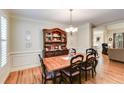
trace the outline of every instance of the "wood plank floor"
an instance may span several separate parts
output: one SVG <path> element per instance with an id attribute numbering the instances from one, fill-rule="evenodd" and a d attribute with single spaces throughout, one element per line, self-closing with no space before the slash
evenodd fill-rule
<path id="1" fill-rule="evenodd" d="M 101 55 L 99 59 L 99 62 L 97 68 L 97 74 L 93 79 L 90 74 L 88 77 L 88 80 L 86 81 L 85 82 L 84 77 L 82 74 L 82 84 L 120 84 L 120 83 L 124 84 L 124 63 L 116 62 L 112 61 L 110 62 L 108 58 L 109 57 L 105 55 Z M 5 80 L 5 84 L 40 84 L 42 79 L 41 76 L 41 71 L 40 67 L 36 67 L 34 68 L 26 69 L 21 71 L 11 72 L 6 81 Z M 78 84 L 77 80 L 75 78 L 74 82 L 75 80 L 74 84 L 75 83 L 77 82 Z M 47 83 L 51 83 L 53 82 L 49 82 Z M 63 83 L 67 83 L 69 82 L 65 82 Z"/>

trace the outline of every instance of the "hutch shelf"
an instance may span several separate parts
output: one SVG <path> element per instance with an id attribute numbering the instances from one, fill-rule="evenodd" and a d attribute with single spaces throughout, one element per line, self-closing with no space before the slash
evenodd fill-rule
<path id="1" fill-rule="evenodd" d="M 66 47 L 67 41 L 67 37 L 66 32 L 58 28 L 55 28 L 51 29 L 43 29 L 43 34 L 44 48 L 43 53 L 44 57 L 51 57 L 55 56 L 64 55 L 68 54 L 68 49 Z"/>

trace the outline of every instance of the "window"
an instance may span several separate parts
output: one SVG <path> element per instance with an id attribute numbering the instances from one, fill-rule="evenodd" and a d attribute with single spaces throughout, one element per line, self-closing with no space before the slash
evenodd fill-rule
<path id="1" fill-rule="evenodd" d="M 0 19 L 0 67 L 3 67 L 7 62 L 7 19 L 5 17 L 1 16 Z"/>

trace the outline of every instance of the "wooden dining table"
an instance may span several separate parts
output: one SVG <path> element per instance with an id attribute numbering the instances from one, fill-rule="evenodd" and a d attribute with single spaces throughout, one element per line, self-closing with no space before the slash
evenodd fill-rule
<path id="1" fill-rule="evenodd" d="M 63 56 L 58 56 L 46 58 L 44 58 L 44 63 L 46 67 L 48 72 L 50 72 L 63 69 L 70 66 L 70 57 L 67 55 L 61 55 Z M 84 62 L 86 59 L 86 55 L 82 55 L 84 56 Z"/>
<path id="2" fill-rule="evenodd" d="M 46 58 L 44 58 L 44 63 L 48 72 L 54 72 L 54 75 L 56 75 L 56 73 L 55 72 L 61 70 L 70 66 L 70 60 L 71 58 L 67 55 L 61 55 L 63 56 L 58 56 Z M 82 54 L 84 57 L 83 62 L 87 61 L 86 60 L 86 54 Z M 54 83 L 56 83 L 56 77 L 54 77 L 53 82 Z M 60 84 L 63 80 L 63 79 L 62 77 L 60 80 Z M 96 60 L 96 66 L 98 62 Z"/>

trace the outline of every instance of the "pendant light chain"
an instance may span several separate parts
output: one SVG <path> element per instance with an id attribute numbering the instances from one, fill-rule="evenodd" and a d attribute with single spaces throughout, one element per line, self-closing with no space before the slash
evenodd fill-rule
<path id="1" fill-rule="evenodd" d="M 72 27 L 72 11 L 74 10 L 70 9 L 70 24 Z"/>

